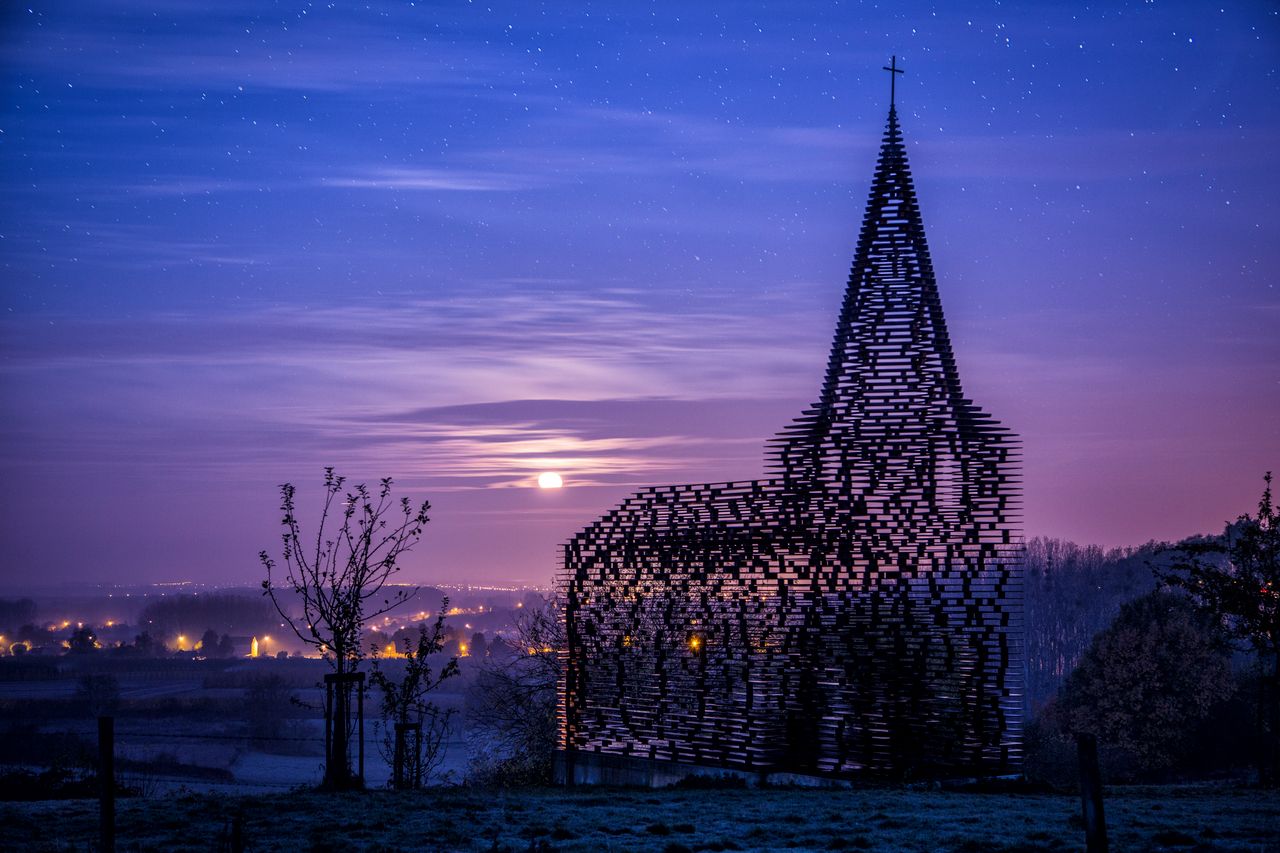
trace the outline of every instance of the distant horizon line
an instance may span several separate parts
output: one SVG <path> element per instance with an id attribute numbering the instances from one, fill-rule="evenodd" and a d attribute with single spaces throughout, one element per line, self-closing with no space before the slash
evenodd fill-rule
<path id="1" fill-rule="evenodd" d="M 166 595 L 168 590 L 180 591 L 188 589 L 215 591 L 228 590 L 260 590 L 260 582 L 224 583 L 220 584 L 204 581 L 182 580 L 126 583 L 106 581 L 54 582 L 38 586 L 14 586 L 0 585 L 0 597 L 37 594 L 54 595 L 76 594 L 65 587 L 73 583 L 78 584 L 77 590 L 122 591 L 130 597 L 134 591 L 164 589 L 158 595 Z M 459 591 L 484 592 L 549 591 L 556 587 L 553 577 L 547 581 L 537 582 L 516 578 L 506 584 L 488 583 L 473 583 L 399 582 L 386 584 L 395 587 L 412 587 Z M 1123 545 L 1104 545 L 1096 543 L 1083 543 L 1067 538 L 1039 535 L 1019 538 L 1023 545 L 1039 540 L 1060 542 L 1085 549 L 1098 548 L 1105 554 L 1120 551 L 1137 551 L 1150 547 L 1172 546 L 1181 542 L 1220 535 L 1216 533 L 1194 533 L 1175 540 L 1159 540 L 1151 538 L 1139 544 Z"/>
<path id="2" fill-rule="evenodd" d="M 178 593 L 190 588 L 198 591 L 251 590 L 260 590 L 260 584 L 251 582 L 218 584 L 198 581 L 180 581 L 117 583 L 101 581 L 68 582 L 36 586 L 0 587 L 0 596 L 18 593 L 31 594 L 38 593 L 68 595 L 67 587 L 73 583 L 78 583 L 81 590 L 128 590 L 125 595 L 131 595 L 133 591 L 163 588 L 167 591 L 158 593 L 163 596 L 176 587 Z M 546 583 L 539 584 L 514 582 L 508 585 L 441 583 L 421 582 L 389 583 L 385 586 L 398 587 L 433 588 L 442 590 L 476 592 L 502 592 L 543 591 L 553 588 L 554 584 Z M 156 594 L 144 592 L 143 595 Z"/>

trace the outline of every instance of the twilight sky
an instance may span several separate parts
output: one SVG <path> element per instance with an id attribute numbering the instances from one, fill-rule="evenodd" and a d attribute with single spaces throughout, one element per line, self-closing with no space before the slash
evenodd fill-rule
<path id="1" fill-rule="evenodd" d="M 1024 438 L 1025 532 L 1115 546 L 1210 531 L 1256 504 L 1265 468 L 1280 469 L 1280 15 L 1274 3 L 565 2 L 303 3 L 91 0 L 5 4 L 0 16 L 0 532 L 0 587 L 38 580 L 256 582 L 258 549 L 277 545 L 276 484 L 289 479 L 316 496 L 325 464 L 360 480 L 393 475 L 403 492 L 435 502 L 434 520 L 405 575 L 426 582 L 549 581 L 558 543 L 640 485 L 759 477 L 765 440 L 817 394 L 887 107 L 887 57 L 900 57 L 899 108 L 965 391 Z M 534 489 L 540 471 L 560 472 L 566 489 Z"/>

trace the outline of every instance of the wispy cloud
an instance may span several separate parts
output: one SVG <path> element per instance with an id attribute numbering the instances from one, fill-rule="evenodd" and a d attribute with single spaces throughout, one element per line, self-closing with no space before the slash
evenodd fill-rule
<path id="1" fill-rule="evenodd" d="M 263 181 L 235 180 L 231 179 L 219 180 L 202 179 L 182 176 L 174 176 L 165 178 L 158 178 L 146 183 L 136 183 L 127 185 L 122 189 L 126 192 L 143 196 L 178 196 L 207 195 L 215 193 L 264 191 L 272 187 Z"/>
<path id="2" fill-rule="evenodd" d="M 41 416 L 22 412 L 6 430 L 5 449 L 83 459 L 111 458 L 121 465 L 199 465 L 215 472 L 230 454 L 243 464 L 321 458 L 396 461 L 397 468 L 446 489 L 526 486 L 540 470 L 559 469 L 577 485 L 646 483 L 693 468 L 754 473 L 760 466 L 760 419 L 780 427 L 784 411 L 801 404 L 795 388 L 817 388 L 812 366 L 820 358 L 821 338 L 800 349 L 753 319 L 745 299 L 728 312 L 713 301 L 669 293 L 680 309 L 664 309 L 658 300 L 603 288 L 598 294 L 492 282 L 466 295 L 407 301 L 377 301 L 304 311 L 266 306 L 228 316 L 169 313 L 106 323 L 59 317 L 45 324 L 6 322 L 0 380 L 13 389 L 53 384 L 60 390 L 41 404 Z M 772 322 L 798 325 L 804 321 L 778 304 Z M 59 431 L 38 432 L 51 410 L 61 411 Z M 96 413 L 88 420 L 69 416 L 88 405 Z"/>
<path id="3" fill-rule="evenodd" d="M 129 4 L 80 3 L 76 13 L 49 16 L 39 29 L 27 30 L 6 58 L 28 69 L 56 73 L 87 86 L 145 89 L 157 86 L 240 91 L 251 89 L 358 95 L 365 98 L 389 97 L 406 89 L 467 92 L 484 97 L 496 84 L 519 85 L 547 76 L 516 51 L 487 46 L 472 29 L 484 20 L 463 10 L 401 8 L 382 14 L 372 9 L 300 8 L 295 13 L 262 18 L 260 4 L 166 4 L 160 9 Z M 394 39 L 383 38 L 389 25 L 401 27 L 402 33 Z"/>
<path id="4" fill-rule="evenodd" d="M 443 168 L 381 168 L 368 170 L 355 176 L 324 177 L 317 179 L 316 183 L 322 186 L 341 188 L 358 188 L 418 191 L 473 192 L 501 192 L 528 189 L 545 183 L 544 179 L 506 173 L 462 170 Z"/>
<path id="5" fill-rule="evenodd" d="M 539 472 L 550 470 L 560 472 L 573 487 L 597 485 L 642 485 L 687 476 L 688 470 L 712 470 L 741 478 L 758 474 L 762 459 L 761 423 L 780 427 L 796 407 L 791 400 L 680 400 L 647 398 L 592 400 L 512 400 L 486 404 L 453 406 L 386 414 L 374 424 L 358 421 L 365 441 L 423 461 L 435 479 L 445 478 L 464 485 L 498 488 L 529 487 Z"/>

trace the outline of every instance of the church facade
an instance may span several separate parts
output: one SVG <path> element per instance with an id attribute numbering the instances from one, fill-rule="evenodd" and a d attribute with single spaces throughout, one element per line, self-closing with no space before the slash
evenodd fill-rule
<path id="1" fill-rule="evenodd" d="M 1011 772 L 1020 766 L 1023 668 L 1016 437 L 962 395 L 895 106 L 891 107 L 820 397 L 769 443 L 767 479 L 643 489 L 576 535 L 564 548 L 562 577 L 567 645 L 560 711 L 562 773 L 569 782 L 653 780 L 653 767 L 701 768 L 838 778 L 881 776 L 899 778 Z"/>

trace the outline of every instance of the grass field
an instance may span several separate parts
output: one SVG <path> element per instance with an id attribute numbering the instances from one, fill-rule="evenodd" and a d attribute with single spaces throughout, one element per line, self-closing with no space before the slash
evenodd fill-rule
<path id="1" fill-rule="evenodd" d="M 429 850 L 468 851 L 688 851 L 709 850 L 1059 851 L 1084 849 L 1078 801 L 1068 796 L 871 790 L 766 789 L 724 790 L 547 789 L 515 792 L 445 789 L 401 794 L 384 791 L 339 795 L 300 792 L 249 797 L 201 794 L 126 800 L 118 802 L 118 849 L 146 851 L 210 851 L 226 848 L 232 816 L 242 814 L 245 846 L 250 851 Z M 1121 788 L 1109 791 L 1106 807 L 1112 851 L 1280 851 L 1280 796 L 1255 790 L 1206 787 Z M 93 801 L 54 801 L 34 803 L 0 803 L 0 850 L 83 851 L 92 848 L 97 832 L 97 809 Z"/>

